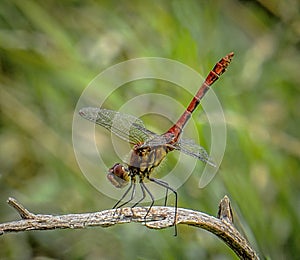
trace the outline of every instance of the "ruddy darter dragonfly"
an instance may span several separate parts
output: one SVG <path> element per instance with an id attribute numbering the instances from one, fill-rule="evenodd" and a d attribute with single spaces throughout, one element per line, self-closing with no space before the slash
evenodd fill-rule
<path id="1" fill-rule="evenodd" d="M 209 157 L 206 151 L 192 140 L 181 138 L 182 131 L 191 116 L 192 112 L 196 109 L 201 100 L 214 82 L 225 72 L 235 53 L 231 52 L 220 60 L 209 73 L 204 82 L 182 115 L 178 120 L 168 131 L 161 135 L 155 133 L 145 128 L 143 122 L 134 116 L 102 108 L 90 107 L 85 107 L 80 109 L 79 113 L 82 117 L 107 129 L 117 136 L 133 145 L 128 163 L 117 163 L 108 170 L 107 178 L 116 188 L 124 188 L 130 181 L 130 185 L 121 198 L 112 208 L 119 208 L 134 200 L 137 178 L 143 195 L 132 207 L 136 206 L 143 201 L 147 193 L 151 199 L 150 206 L 145 216 L 145 220 L 150 210 L 154 203 L 154 197 L 144 183 L 145 178 L 165 188 L 166 189 L 165 206 L 169 189 L 175 196 L 175 212 L 174 216 L 175 234 L 176 236 L 177 196 L 177 192 L 164 181 L 151 177 L 151 173 L 161 162 L 170 151 L 177 150 L 194 157 L 212 166 L 216 166 Z M 131 190 L 131 195 L 127 201 L 121 203 Z"/>

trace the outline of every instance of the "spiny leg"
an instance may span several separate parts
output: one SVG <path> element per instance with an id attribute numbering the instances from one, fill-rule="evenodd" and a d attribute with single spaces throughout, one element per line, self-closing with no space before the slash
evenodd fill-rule
<path id="1" fill-rule="evenodd" d="M 116 213 L 118 208 L 120 208 L 132 200 L 134 196 L 135 192 L 135 181 L 132 180 L 130 185 L 129 187 L 122 196 L 113 207 L 113 209 L 116 209 L 114 213 L 114 217 Z M 123 203 L 120 205 L 119 205 L 121 201 L 125 198 L 130 191 L 132 188 L 132 191 L 130 199 L 124 203 Z"/>
<path id="2" fill-rule="evenodd" d="M 175 207 L 174 222 L 173 224 L 175 228 L 175 232 L 174 236 L 177 236 L 177 228 L 176 223 L 177 215 L 178 199 L 177 192 L 165 182 L 154 178 L 150 178 L 150 176 L 148 179 L 153 182 L 167 189 L 167 190 L 171 190 L 174 193 L 175 197 Z"/>
<path id="3" fill-rule="evenodd" d="M 155 201 L 153 196 L 149 189 L 145 186 L 144 182 L 141 179 L 140 183 L 141 189 L 145 191 L 144 192 L 146 191 L 149 195 L 151 199 L 151 203 L 149 209 L 148 209 L 146 214 L 144 218 L 145 220 L 145 224 L 146 222 L 146 218 L 148 215 L 151 209 L 154 204 Z"/>
<path id="4" fill-rule="evenodd" d="M 132 187 L 132 191 L 130 198 L 126 201 L 117 207 L 120 208 L 132 201 L 134 197 L 136 189 L 136 183 L 134 182 L 133 181 L 131 185 Z M 130 186 L 129 189 L 130 187 L 130 189 L 127 190 L 122 197 L 118 203 L 124 199 L 126 195 L 127 195 L 130 190 L 131 188 Z"/>
<path id="5" fill-rule="evenodd" d="M 142 193 L 142 198 L 137 201 L 132 207 L 132 208 L 136 206 L 142 201 L 145 199 L 146 195 L 144 187 L 141 183 L 143 182 L 142 178 L 140 181 L 140 185 Z"/>
<path id="6" fill-rule="evenodd" d="M 164 206 L 168 205 L 167 204 L 168 194 L 168 190 L 170 189 L 166 188 L 166 192 L 165 197 Z M 167 182 L 157 179 L 155 179 L 156 181 L 161 183 L 169 187 L 169 184 Z"/>

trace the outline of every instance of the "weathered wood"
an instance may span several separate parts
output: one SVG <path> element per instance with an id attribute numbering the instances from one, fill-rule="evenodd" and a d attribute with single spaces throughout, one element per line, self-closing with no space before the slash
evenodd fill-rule
<path id="1" fill-rule="evenodd" d="M 96 226 L 107 227 L 117 224 L 121 224 L 133 222 L 137 222 L 144 223 L 146 227 L 154 229 L 161 229 L 173 226 L 174 222 L 174 208 L 170 207 L 152 207 L 147 217 L 146 222 L 144 217 L 147 212 L 148 208 L 141 207 L 104 210 L 99 212 L 90 213 L 59 215 L 52 215 L 34 214 L 30 212 L 13 198 L 8 198 L 8 204 L 18 211 L 22 219 L 15 221 L 0 224 L 0 236 L 10 232 L 18 232 L 36 230 L 67 229 L 65 228 L 76 229 Z M 259 259 L 257 255 L 248 242 L 238 231 L 234 226 L 231 212 L 230 201 L 226 195 L 220 202 L 219 209 L 218 218 L 206 214 L 201 212 L 186 209 L 178 208 L 176 223 L 189 225 L 204 229 L 214 234 L 224 241 L 241 259 Z"/>

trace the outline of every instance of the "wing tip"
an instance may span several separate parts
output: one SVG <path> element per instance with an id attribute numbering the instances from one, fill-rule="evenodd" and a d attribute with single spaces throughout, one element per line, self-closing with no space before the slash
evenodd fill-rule
<path id="1" fill-rule="evenodd" d="M 216 163 L 210 159 L 209 158 L 206 162 L 207 164 L 215 168 L 217 167 Z"/>

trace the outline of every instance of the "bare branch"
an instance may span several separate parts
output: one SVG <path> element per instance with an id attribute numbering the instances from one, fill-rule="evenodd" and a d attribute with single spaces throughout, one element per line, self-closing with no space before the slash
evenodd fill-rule
<path id="1" fill-rule="evenodd" d="M 220 201 L 218 214 L 217 217 L 222 220 L 225 221 L 229 222 L 229 223 L 233 224 L 233 215 L 231 207 L 229 198 L 225 195 L 223 199 Z"/>
<path id="2" fill-rule="evenodd" d="M 7 201 L 7 203 L 11 206 L 16 209 L 17 213 L 18 212 L 22 219 L 34 219 L 35 217 L 35 215 L 31 213 L 20 204 L 18 203 L 16 199 L 10 197 Z"/>
<path id="3" fill-rule="evenodd" d="M 0 224 L 0 235 L 10 232 L 17 232 L 33 230 L 40 230 L 63 229 L 69 228 L 73 229 L 90 227 L 95 226 L 107 227 L 117 224 L 121 224 L 133 222 L 137 222 L 144 223 L 148 228 L 157 229 L 161 229 L 173 226 L 174 208 L 170 207 L 152 207 L 145 222 L 144 216 L 146 216 L 147 208 L 140 207 L 105 210 L 100 212 L 76 214 L 58 215 L 52 215 L 34 214 L 30 212 L 13 198 L 9 198 L 7 203 L 17 210 L 22 219 L 20 220 Z M 230 202 L 226 195 L 220 202 L 218 218 L 208 215 L 204 213 L 186 209 L 178 208 L 177 219 L 177 224 L 186 224 L 204 229 L 214 234 L 224 241 L 241 259 L 259 259 L 257 255 L 248 242 L 237 230 L 232 223 L 232 218 Z"/>

